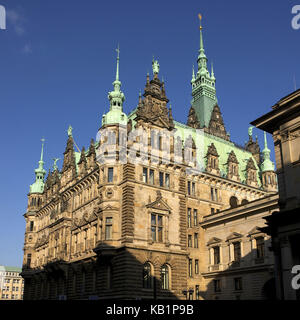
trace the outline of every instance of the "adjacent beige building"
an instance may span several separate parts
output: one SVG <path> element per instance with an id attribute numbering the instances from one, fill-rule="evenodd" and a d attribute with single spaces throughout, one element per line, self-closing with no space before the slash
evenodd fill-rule
<path id="1" fill-rule="evenodd" d="M 292 280 L 296 275 L 298 271 L 292 272 L 293 267 L 298 265 L 300 270 L 300 252 L 299 248 L 300 238 L 300 141 L 300 90 L 293 92 L 276 103 L 272 108 L 273 110 L 254 121 L 252 124 L 272 134 L 274 142 L 279 190 L 279 202 L 280 210 L 266 218 L 268 226 L 265 230 L 268 234 L 272 236 L 272 249 L 275 255 L 276 261 L 275 267 L 277 284 L 276 289 L 278 299 L 293 300 L 300 300 L 300 289 L 293 288 L 292 284 Z"/>
<path id="2" fill-rule="evenodd" d="M 0 300 L 22 300 L 23 298 L 24 284 L 24 280 L 21 276 L 20 274 L 22 270 L 21 268 L 13 267 L 0 266 Z"/>

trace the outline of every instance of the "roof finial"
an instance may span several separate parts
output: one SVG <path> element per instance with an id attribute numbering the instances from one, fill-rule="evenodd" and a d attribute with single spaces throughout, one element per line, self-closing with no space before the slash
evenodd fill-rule
<path id="1" fill-rule="evenodd" d="M 40 161 L 43 161 L 43 150 L 45 139 L 43 138 L 40 140 L 42 141 L 42 145 L 41 154 Z"/>
<path id="2" fill-rule="evenodd" d="M 117 54 L 117 64 L 116 77 L 116 81 L 119 81 L 119 62 L 120 58 L 119 57 L 120 52 L 119 43 L 118 46 L 116 50 Z"/>
<path id="3" fill-rule="evenodd" d="M 194 69 L 194 65 L 193 63 L 192 74 L 192 81 L 196 80 L 195 79 L 195 73 Z"/>
<path id="4" fill-rule="evenodd" d="M 203 52 L 204 54 L 204 47 L 203 43 L 202 28 L 203 30 L 202 23 L 202 16 L 199 12 L 198 16 L 200 21 L 200 28 L 199 26 L 200 32 L 200 53 Z"/>

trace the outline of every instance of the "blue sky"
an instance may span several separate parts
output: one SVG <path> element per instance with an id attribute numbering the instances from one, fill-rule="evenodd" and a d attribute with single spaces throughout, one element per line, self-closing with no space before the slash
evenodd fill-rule
<path id="1" fill-rule="evenodd" d="M 300 2 L 283 0 L 245 1 L 236 0 L 142 1 L 54 0 L 50 1 L 30 0 L 23 1 L 9 0 L 0 0 L 7 12 L 7 30 L 0 30 L 1 49 L 0 54 L 1 75 L 0 80 L 1 105 L 0 132 L 2 144 L 0 162 L 0 264 L 22 266 L 22 260 L 25 222 L 23 216 L 26 210 L 28 187 L 34 180 L 34 170 L 38 165 L 42 136 L 46 139 L 44 152 L 47 172 L 52 163 L 52 158 L 63 156 L 67 138 L 66 130 L 70 123 L 73 128 L 73 135 L 78 146 L 88 146 L 91 138 L 95 138 L 101 123 L 102 114 L 109 109 L 107 94 L 111 89 L 115 74 L 116 54 L 115 49 L 120 43 L 120 78 L 125 96 L 124 112 L 130 112 L 137 104 L 139 91 L 144 89 L 147 72 L 151 72 L 152 55 L 160 62 L 160 75 L 165 78 L 167 96 L 172 104 L 173 115 L 176 120 L 186 122 L 191 100 L 191 84 L 192 66 L 196 61 L 199 45 L 198 13 L 202 12 L 205 50 L 210 64 L 213 60 L 217 86 L 217 95 L 226 126 L 233 141 L 242 144 L 247 140 L 249 123 L 266 112 L 281 98 L 294 90 L 294 77 L 298 89 L 300 85 L 299 53 L 300 49 L 300 30 L 294 30 L 291 25 L 292 7 Z M 258 135 L 259 142 L 263 144 L 263 132 L 254 128 L 253 135 Z M 272 138 L 268 136 L 269 148 L 273 150 Z"/>

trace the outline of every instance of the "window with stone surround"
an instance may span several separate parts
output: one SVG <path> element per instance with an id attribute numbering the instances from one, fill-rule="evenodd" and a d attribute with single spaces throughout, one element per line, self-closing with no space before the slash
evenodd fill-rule
<path id="1" fill-rule="evenodd" d="M 234 278 L 234 287 L 236 291 L 239 291 L 243 289 L 242 282 L 242 278 L 240 277 L 236 277 L 238 278 Z"/>
<path id="2" fill-rule="evenodd" d="M 214 248 L 213 246 L 213 261 L 214 259 L 213 264 L 215 265 L 220 264 L 220 248 L 219 246 L 215 246 Z"/>
<path id="3" fill-rule="evenodd" d="M 157 242 L 163 242 L 163 216 L 159 214 L 153 213 L 151 215 L 151 233 L 152 241 Z"/>
<path id="4" fill-rule="evenodd" d="M 239 241 L 235 241 L 237 242 L 233 242 L 234 257 L 234 261 L 240 261 L 241 257 L 241 242 Z"/>
<path id="5" fill-rule="evenodd" d="M 105 240 L 111 240 L 112 238 L 112 217 L 106 217 L 105 224 Z"/>
<path id="6" fill-rule="evenodd" d="M 194 236 L 194 248 L 198 248 L 198 233 L 195 233 Z"/>
<path id="7" fill-rule="evenodd" d="M 148 262 L 143 265 L 143 288 L 146 289 L 151 289 L 153 285 L 152 268 L 150 263 Z"/>
<path id="8" fill-rule="evenodd" d="M 151 169 L 149 171 L 149 183 L 153 185 L 154 183 L 154 171 L 155 170 Z"/>
<path id="9" fill-rule="evenodd" d="M 188 247 L 192 247 L 192 235 L 188 235 Z"/>
<path id="10" fill-rule="evenodd" d="M 170 288 L 170 270 L 169 266 L 165 264 L 161 268 L 161 283 L 162 287 L 160 287 L 164 290 L 169 290 Z"/>
<path id="11" fill-rule="evenodd" d="M 191 211 L 192 212 L 191 210 L 193 209 L 189 208 L 188 209 L 187 220 L 188 224 L 188 228 L 191 228 L 192 226 L 192 218 L 191 213 L 192 215 Z"/>
<path id="12" fill-rule="evenodd" d="M 198 213 L 197 209 L 194 209 L 194 225 L 195 227 L 198 226 Z"/>
<path id="13" fill-rule="evenodd" d="M 197 259 L 195 259 L 195 274 L 199 274 L 199 260 Z"/>
<path id="14" fill-rule="evenodd" d="M 113 174 L 114 168 L 113 167 L 109 167 L 108 170 L 108 180 L 109 184 L 111 182 L 113 182 Z"/>
<path id="15" fill-rule="evenodd" d="M 214 281 L 214 292 L 221 292 L 221 281 L 220 279 L 216 279 L 212 281 Z"/>
<path id="16" fill-rule="evenodd" d="M 192 277 L 193 275 L 192 268 L 193 270 L 192 266 L 193 268 L 192 263 L 192 259 L 189 259 L 189 277 Z"/>
<path id="17" fill-rule="evenodd" d="M 255 239 L 256 243 L 256 257 L 259 258 L 263 258 L 265 256 L 265 252 L 264 247 L 265 247 L 264 243 L 264 239 L 263 237 L 259 237 Z"/>

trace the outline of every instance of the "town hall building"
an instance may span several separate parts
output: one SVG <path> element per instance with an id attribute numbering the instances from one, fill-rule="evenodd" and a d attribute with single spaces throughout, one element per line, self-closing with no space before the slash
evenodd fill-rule
<path id="1" fill-rule="evenodd" d="M 93 140 L 79 152 L 74 149 L 73 127 L 69 127 L 62 168 L 57 167 L 57 158 L 47 176 L 44 167 L 44 140 L 39 165 L 35 172 L 35 182 L 30 186 L 27 211 L 24 215 L 26 223 L 22 276 L 25 280 L 24 300 L 40 299 L 272 299 L 274 264 L 272 252 L 268 250 L 270 238 L 261 229 L 265 224 L 265 218 L 278 208 L 277 178 L 265 135 L 263 150 L 252 136 L 252 128 L 249 129 L 249 139 L 245 146 L 240 146 L 233 142 L 226 128 L 216 94 L 216 80 L 213 68 L 208 71 L 208 60 L 205 53 L 202 30 L 200 25 L 200 44 L 197 62 L 197 71 L 193 70 L 191 83 L 192 97 L 191 106 L 186 112 L 186 119 L 181 122 L 174 119 L 164 83 L 159 77 L 159 61 L 152 59 L 153 77 L 147 74 L 144 93 L 139 95 L 137 106 L 128 115 L 122 111 L 125 95 L 122 91 L 119 71 L 120 53 L 117 49 L 117 69 L 113 89 L 109 94 L 109 111 L 103 115 L 97 141 Z"/>

